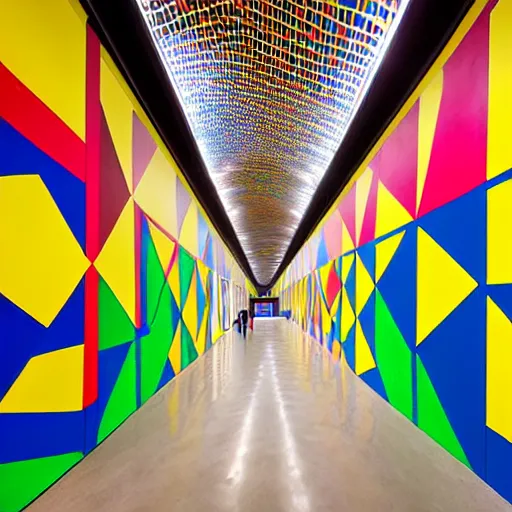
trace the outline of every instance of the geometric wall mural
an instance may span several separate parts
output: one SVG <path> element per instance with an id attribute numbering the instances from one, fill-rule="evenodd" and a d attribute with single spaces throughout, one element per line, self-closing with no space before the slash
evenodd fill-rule
<path id="1" fill-rule="evenodd" d="M 0 6 L 0 276 L 0 511 L 14 512 L 23 508 L 95 447 L 157 391 L 213 345 L 224 332 L 223 317 L 247 304 L 247 281 L 185 185 L 176 166 L 89 26 L 81 9 L 65 0 L 49 0 L 41 9 L 28 5 Z M 33 48 L 8 26 L 23 26 L 39 41 Z M 222 294 L 221 281 L 238 290 L 237 294 Z"/>
<path id="2" fill-rule="evenodd" d="M 490 1 L 443 66 L 427 78 L 420 96 L 395 126 L 354 182 L 287 269 L 274 291 L 282 300 L 286 313 L 329 350 L 336 361 L 343 359 L 356 374 L 399 411 L 512 502 L 512 326 L 512 150 L 509 142 L 512 80 L 512 65 L 503 49 L 511 47 L 512 37 L 506 21 L 512 17 L 512 0 Z"/>

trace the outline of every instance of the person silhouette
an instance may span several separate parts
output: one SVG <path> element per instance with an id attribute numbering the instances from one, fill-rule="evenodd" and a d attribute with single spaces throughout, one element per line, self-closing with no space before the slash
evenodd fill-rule
<path id="1" fill-rule="evenodd" d="M 249 315 L 247 310 L 246 309 L 242 309 L 238 314 L 239 325 L 240 327 L 240 331 L 244 338 L 246 338 L 247 334 L 247 327 Z"/>

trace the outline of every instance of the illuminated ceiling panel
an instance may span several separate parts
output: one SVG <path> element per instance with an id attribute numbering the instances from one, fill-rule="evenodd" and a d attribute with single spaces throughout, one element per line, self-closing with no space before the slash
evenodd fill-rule
<path id="1" fill-rule="evenodd" d="M 186 115 L 204 161 L 259 284 L 267 284 L 273 277 L 318 186 L 343 138 L 406 8 L 408 0 L 332 0 L 328 1 L 256 0 L 137 0 L 139 6 Z"/>

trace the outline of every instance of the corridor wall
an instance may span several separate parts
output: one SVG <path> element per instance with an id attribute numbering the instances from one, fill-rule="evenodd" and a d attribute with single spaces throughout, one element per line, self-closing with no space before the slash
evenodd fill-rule
<path id="1" fill-rule="evenodd" d="M 250 286 L 189 190 L 172 159 L 91 28 L 78 2 L 63 0 L 0 2 L 0 512 L 19 511 L 86 455 L 148 399 L 214 344 L 224 332 L 223 311 L 247 305 Z M 232 298 L 221 293 L 221 280 L 235 285 L 239 292 Z"/>
<path id="2" fill-rule="evenodd" d="M 273 292 L 299 325 L 327 348 L 335 360 L 342 360 L 384 399 L 512 502 L 512 239 L 512 153 L 510 120 L 512 112 L 512 32 L 512 0 L 493 1 L 476 3 L 433 68 L 368 157 L 338 201 L 284 273 Z"/>

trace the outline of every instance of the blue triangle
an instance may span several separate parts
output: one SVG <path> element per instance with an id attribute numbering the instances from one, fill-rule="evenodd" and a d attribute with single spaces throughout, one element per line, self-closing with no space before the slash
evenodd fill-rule
<path id="1" fill-rule="evenodd" d="M 355 273 L 356 265 L 355 260 L 352 265 L 346 280 L 345 286 L 345 290 L 347 294 L 347 297 L 354 311 L 355 311 L 355 301 L 356 281 L 356 277 Z"/>
<path id="2" fill-rule="evenodd" d="M 213 242 L 210 234 L 209 233 L 206 244 L 206 249 L 205 262 L 208 267 L 213 270 L 215 269 L 214 253 L 213 246 Z"/>
<path id="3" fill-rule="evenodd" d="M 499 307 L 506 315 L 512 322 L 512 284 L 501 284 L 499 285 L 488 285 L 487 290 L 488 294 L 491 298 Z"/>
<path id="4" fill-rule="evenodd" d="M 167 359 L 164 367 L 160 381 L 157 388 L 157 392 L 159 390 L 172 380 L 175 376 L 174 370 L 173 369 L 168 359 Z"/>
<path id="5" fill-rule="evenodd" d="M 377 286 L 397 325 L 410 349 L 414 351 L 416 346 L 416 311 L 417 299 L 416 295 L 417 285 L 417 227 L 412 223 L 406 230 L 403 238 L 394 256 L 380 280 Z"/>
<path id="6" fill-rule="evenodd" d="M 327 250 L 326 244 L 323 235 L 320 238 L 317 255 L 317 263 L 316 267 L 319 268 L 328 263 L 330 260 Z"/>
<path id="7" fill-rule="evenodd" d="M 479 283 L 485 283 L 486 275 L 486 225 L 487 221 L 486 204 L 486 190 L 482 186 L 432 211 L 418 220 L 418 224 L 462 266 Z"/>
<path id="8" fill-rule="evenodd" d="M 0 464 L 30 459 L 46 457 L 73 452 L 84 452 L 85 423 L 83 410 L 74 412 L 14 414 L 0 414 Z"/>
<path id="9" fill-rule="evenodd" d="M 174 297 L 172 293 L 170 294 L 171 298 L 172 318 L 173 332 L 176 332 L 179 320 L 180 320 L 181 316 L 181 312 Z"/>
<path id="10" fill-rule="evenodd" d="M 346 340 L 343 344 L 343 348 L 347 362 L 351 369 L 355 372 L 355 326 L 352 326 L 347 336 Z"/>
<path id="11" fill-rule="evenodd" d="M 80 245 L 85 251 L 85 183 L 73 175 L 62 166 L 52 159 L 23 136 L 4 120 L 0 118 L 0 162 L 0 176 L 38 174 L 46 185 L 59 209 Z"/>
<path id="12" fill-rule="evenodd" d="M 150 242 L 150 234 L 148 221 L 144 215 L 141 215 L 142 219 L 141 231 L 140 264 L 140 301 L 141 323 L 142 328 L 146 327 L 149 333 L 148 318 L 148 292 L 147 288 L 148 276 L 148 245 Z M 138 336 L 143 336 L 147 334 L 147 332 L 140 330 Z"/>
<path id="13" fill-rule="evenodd" d="M 374 281 L 375 281 L 375 243 L 372 242 L 364 245 L 358 248 L 357 251 L 358 254 L 365 267 Z"/>
<path id="14" fill-rule="evenodd" d="M 484 290 L 477 289 L 418 346 L 417 350 L 455 433 L 474 471 L 480 476 L 484 476 L 485 464 L 486 381 L 486 296 Z"/>
<path id="15" fill-rule="evenodd" d="M 504 438 L 490 429 L 486 427 L 487 453 L 486 482 L 507 500 L 512 503 L 512 444 Z"/>
<path id="16" fill-rule="evenodd" d="M 365 382 L 377 393 L 385 400 L 388 401 L 388 399 L 382 379 L 380 374 L 378 368 L 374 368 L 359 376 L 363 379 L 364 383 Z"/>
<path id="17" fill-rule="evenodd" d="M 28 362 L 30 358 L 45 353 L 81 344 L 84 342 L 84 278 L 77 287 L 50 326 L 46 328 L 6 298 L 0 295 L 0 317 L 2 321 L 0 336 L 0 397 L 3 397 Z"/>
<path id="18" fill-rule="evenodd" d="M 207 242 L 209 234 L 209 229 L 207 223 L 200 212 L 198 215 L 198 228 L 199 256 L 204 262 L 205 258 L 205 250 L 207 247 Z"/>
<path id="19" fill-rule="evenodd" d="M 133 342 L 132 341 L 103 350 L 99 351 L 98 372 L 98 397 L 95 403 L 86 410 L 86 452 L 92 450 L 97 444 L 97 436 L 100 423 L 104 412 L 111 394 L 117 381 L 119 374 L 127 356 L 129 350 Z"/>

